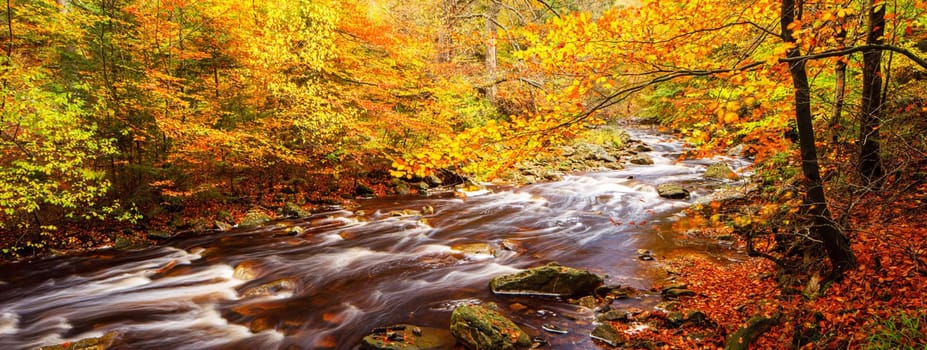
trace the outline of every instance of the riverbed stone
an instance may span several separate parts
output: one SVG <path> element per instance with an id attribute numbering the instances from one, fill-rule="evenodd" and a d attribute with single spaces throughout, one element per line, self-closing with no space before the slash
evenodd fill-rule
<path id="1" fill-rule="evenodd" d="M 258 226 L 271 220 L 271 217 L 262 211 L 258 209 L 251 209 L 244 216 L 238 226 L 245 228 Z"/>
<path id="2" fill-rule="evenodd" d="M 657 186 L 657 191 L 660 196 L 664 198 L 673 199 L 688 199 L 690 195 L 689 191 L 680 185 L 672 183 L 665 183 Z"/>
<path id="3" fill-rule="evenodd" d="M 605 343 L 611 346 L 618 346 L 624 343 L 624 337 L 616 330 L 611 326 L 607 324 L 600 324 L 592 331 L 591 336 L 594 339 Z"/>
<path id="4" fill-rule="evenodd" d="M 469 243 L 467 244 L 460 244 L 451 246 L 451 249 L 458 251 L 464 254 L 481 255 L 489 255 L 495 257 L 496 255 L 496 250 L 490 245 L 486 243 Z"/>
<path id="5" fill-rule="evenodd" d="M 513 350 L 519 347 L 527 347 L 531 345 L 531 341 L 527 334 L 516 324 L 498 312 L 492 306 L 476 305 L 463 305 L 454 309 L 451 316 L 450 325 L 450 333 L 469 350 Z"/>
<path id="6" fill-rule="evenodd" d="M 310 210 L 308 210 L 297 204 L 292 202 L 285 202 L 282 212 L 284 216 L 290 217 L 303 218 L 309 217 L 312 214 Z"/>
<path id="7" fill-rule="evenodd" d="M 449 330 L 437 328 L 416 326 L 409 324 L 399 324 L 386 327 L 379 327 L 374 329 L 372 333 L 364 337 L 361 343 L 361 350 L 434 350 L 449 349 L 454 347 L 456 340 Z"/>
<path id="8" fill-rule="evenodd" d="M 720 180 L 733 180 L 738 178 L 738 176 L 730 167 L 727 163 L 723 162 L 718 162 L 709 166 L 706 170 L 703 176 L 707 179 Z"/>
<path id="9" fill-rule="evenodd" d="M 254 287 L 244 290 L 240 295 L 245 298 L 258 297 L 271 296 L 282 292 L 295 290 L 296 285 L 293 280 L 284 278 L 276 280 Z"/>
<path id="10" fill-rule="evenodd" d="M 490 281 L 490 287 L 493 293 L 500 294 L 529 295 L 567 296 L 582 296 L 592 294 L 595 289 L 603 283 L 603 278 L 588 271 L 567 267 L 556 264 L 550 264 L 545 266 L 537 267 L 513 274 L 497 276 Z"/>
<path id="11" fill-rule="evenodd" d="M 232 225 L 224 221 L 218 220 L 217 219 L 214 223 L 216 230 L 220 231 L 221 232 L 225 232 L 229 231 L 233 229 Z"/>
<path id="12" fill-rule="evenodd" d="M 120 334 L 115 331 L 111 331 L 100 337 L 83 339 L 72 343 L 71 342 L 62 344 L 42 347 L 40 350 L 105 350 L 110 349 L 119 336 Z"/>
<path id="13" fill-rule="evenodd" d="M 639 154 L 634 156 L 628 161 L 632 164 L 639 165 L 650 165 L 654 164 L 654 163 L 653 159 L 646 155 L 642 154 Z"/>
<path id="14" fill-rule="evenodd" d="M 257 264 L 253 261 L 247 260 L 239 263 L 235 268 L 233 272 L 233 277 L 240 280 L 246 281 L 255 279 L 258 275 Z"/>
<path id="15" fill-rule="evenodd" d="M 150 239 L 159 240 L 163 240 L 171 238 L 173 234 L 167 231 L 155 230 L 151 230 L 146 233 L 146 237 Z"/>

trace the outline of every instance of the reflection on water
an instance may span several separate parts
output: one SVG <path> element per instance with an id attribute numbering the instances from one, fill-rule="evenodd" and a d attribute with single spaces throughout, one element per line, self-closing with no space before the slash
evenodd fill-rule
<path id="1" fill-rule="evenodd" d="M 523 305 L 508 314 L 532 335 L 544 336 L 554 349 L 585 349 L 595 347 L 581 328 L 591 328 L 592 313 L 553 299 L 493 296 L 488 291 L 488 280 L 494 276 L 553 261 L 607 275 L 607 283 L 643 288 L 650 287 L 652 263 L 636 259 L 636 250 L 643 247 L 659 254 L 675 247 L 670 235 L 661 233 L 688 202 L 662 199 L 656 194 L 655 185 L 665 182 L 697 183 L 706 163 L 674 160 L 682 145 L 644 133 L 633 135 L 652 145 L 655 166 L 629 166 L 627 170 L 566 176 L 562 181 L 494 191 L 464 199 L 451 196 L 390 198 L 363 201 L 363 215 L 338 210 L 298 220 L 279 221 L 265 227 L 176 239 L 168 245 L 135 252 L 103 251 L 83 256 L 55 258 L 35 263 L 7 265 L 0 272 L 0 349 L 26 349 L 101 335 L 114 329 L 120 332 L 117 348 L 136 349 L 299 349 L 325 348 L 352 349 L 374 327 L 400 323 L 447 328 L 450 311 L 459 303 L 486 302 Z M 543 323 L 579 328 L 567 335 L 546 334 L 539 327 Z M 395 216 L 392 211 L 433 206 L 435 214 Z M 306 231 L 297 237 L 279 234 L 297 225 Z M 712 187 L 703 183 L 694 196 L 706 194 Z M 235 274 L 235 266 L 250 266 L 248 273 Z M 474 243 L 483 249 L 472 250 L 459 247 Z"/>

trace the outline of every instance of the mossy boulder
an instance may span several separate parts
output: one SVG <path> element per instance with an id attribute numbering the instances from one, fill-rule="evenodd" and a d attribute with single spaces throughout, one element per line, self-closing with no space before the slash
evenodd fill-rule
<path id="1" fill-rule="evenodd" d="M 373 330 L 371 334 L 364 337 L 361 343 L 360 350 L 430 350 L 449 349 L 454 347 L 456 340 L 447 329 L 424 327 L 406 324 L 400 324 L 387 327 L 379 327 Z"/>
<path id="2" fill-rule="evenodd" d="M 258 226 L 271 220 L 271 217 L 262 211 L 257 209 L 252 209 L 248 211 L 239 224 L 239 226 L 245 228 Z"/>
<path id="3" fill-rule="evenodd" d="M 308 210 L 297 204 L 290 202 L 284 204 L 282 211 L 282 215 L 289 217 L 303 218 L 308 217 L 312 214 L 310 210 Z"/>
<path id="4" fill-rule="evenodd" d="M 529 269 L 518 273 L 494 277 L 490 282 L 490 287 L 493 293 L 500 294 L 525 295 L 570 296 L 580 296 L 592 294 L 598 286 L 603 284 L 602 277 L 587 271 L 554 264 Z"/>
<path id="5" fill-rule="evenodd" d="M 703 176 L 707 179 L 722 180 L 734 180 L 738 178 L 738 176 L 730 167 L 727 163 L 722 162 L 718 162 L 711 165 L 707 168 Z"/>
<path id="6" fill-rule="evenodd" d="M 450 333 L 469 350 L 512 350 L 531 346 L 531 340 L 521 328 L 494 309 L 490 306 L 476 305 L 465 305 L 455 308 L 451 315 L 450 326 Z"/>

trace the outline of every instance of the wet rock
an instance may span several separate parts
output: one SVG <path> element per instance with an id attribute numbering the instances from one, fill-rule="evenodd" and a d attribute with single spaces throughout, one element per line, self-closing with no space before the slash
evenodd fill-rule
<path id="1" fill-rule="evenodd" d="M 239 263 L 235 268 L 233 273 L 233 277 L 240 280 L 246 281 L 255 279 L 258 275 L 256 265 L 253 261 L 247 260 Z"/>
<path id="2" fill-rule="evenodd" d="M 525 250 L 524 249 L 521 244 L 517 241 L 512 239 L 504 239 L 501 241 L 501 245 L 504 250 L 512 251 L 517 252 L 522 252 Z"/>
<path id="3" fill-rule="evenodd" d="M 290 228 L 286 231 L 287 235 L 293 236 L 297 236 L 302 235 L 305 231 L 305 229 L 299 226 L 295 226 Z"/>
<path id="4" fill-rule="evenodd" d="M 452 246 L 451 249 L 458 251 L 464 254 L 479 255 L 489 255 L 495 257 L 496 255 L 496 251 L 493 247 L 488 244 L 484 243 L 471 243 L 467 244 L 461 244 Z"/>
<path id="5" fill-rule="evenodd" d="M 597 305 L 597 301 L 595 297 L 591 295 L 590 295 L 582 297 L 576 300 L 575 300 L 574 304 L 580 306 L 590 309 L 594 309 Z"/>
<path id="6" fill-rule="evenodd" d="M 652 251 L 645 249 L 637 249 L 637 254 L 639 259 L 642 260 L 649 261 L 654 260 L 654 257 Z"/>
<path id="7" fill-rule="evenodd" d="M 603 278 L 590 272 L 554 264 L 550 264 L 545 266 L 537 267 L 514 274 L 496 276 L 490 282 L 490 287 L 493 293 L 500 294 L 533 295 L 567 296 L 591 295 L 595 289 L 603 283 Z"/>
<path id="8" fill-rule="evenodd" d="M 404 196 L 410 194 L 411 192 L 411 188 L 409 184 L 403 181 L 399 181 L 394 188 L 395 193 L 398 195 Z"/>
<path id="9" fill-rule="evenodd" d="M 216 220 L 214 223 L 215 229 L 221 232 L 226 232 L 232 230 L 233 226 L 232 225 L 225 222 L 224 221 Z"/>
<path id="10" fill-rule="evenodd" d="M 657 191 L 660 196 L 664 198 L 673 199 L 688 199 L 690 195 L 689 191 L 677 184 L 665 183 L 657 186 Z"/>
<path id="11" fill-rule="evenodd" d="M 527 347 L 531 345 L 531 340 L 521 328 L 492 308 L 481 305 L 464 305 L 455 308 L 451 315 L 450 326 L 450 332 L 456 338 L 468 349 L 473 350 L 491 349 L 496 350 L 513 350 L 519 347 Z"/>
<path id="12" fill-rule="evenodd" d="M 354 195 L 360 197 L 373 197 L 375 196 L 375 192 L 371 187 L 364 184 L 358 183 L 355 187 L 354 191 Z"/>
<path id="13" fill-rule="evenodd" d="M 639 165 L 650 165 L 654 164 L 654 162 L 649 156 L 641 154 L 639 154 L 634 156 L 628 161 L 632 164 Z"/>
<path id="14" fill-rule="evenodd" d="M 444 329 L 418 326 L 406 324 L 400 324 L 387 327 L 381 327 L 374 329 L 372 333 L 363 338 L 360 348 L 363 350 L 430 350 L 449 349 L 454 347 L 456 340 L 448 330 Z"/>
<path id="15" fill-rule="evenodd" d="M 244 228 L 251 227 L 255 227 L 267 222 L 271 220 L 271 217 L 262 211 L 258 209 L 252 209 L 248 211 L 239 224 L 239 226 Z"/>
<path id="16" fill-rule="evenodd" d="M 143 249 L 151 246 L 151 242 L 139 237 L 134 237 L 120 236 L 115 239 L 114 248 L 118 250 L 134 250 Z"/>
<path id="17" fill-rule="evenodd" d="M 637 152 L 650 152 L 654 150 L 649 146 L 644 144 L 638 144 L 632 149 Z"/>
<path id="18" fill-rule="evenodd" d="M 429 205 L 424 205 L 421 210 L 421 213 L 424 215 L 433 215 L 435 212 L 435 210 L 433 206 Z"/>
<path id="19" fill-rule="evenodd" d="M 171 238 L 173 236 L 170 232 L 157 230 L 147 231 L 146 237 L 149 239 L 159 240 L 163 240 Z"/>
<path id="20" fill-rule="evenodd" d="M 601 320 L 612 321 L 617 321 L 624 322 L 629 321 L 629 311 L 622 309 L 617 309 L 615 310 L 610 310 L 600 315 L 599 317 Z"/>
<path id="21" fill-rule="evenodd" d="M 305 218 L 311 216 L 311 211 L 306 209 L 301 206 L 291 202 L 285 202 L 282 212 L 283 215 L 288 217 Z"/>
<path id="22" fill-rule="evenodd" d="M 609 163 L 618 161 L 617 157 L 611 156 L 603 146 L 594 144 L 585 143 L 581 143 L 576 146 L 574 156 L 576 158 L 587 160 L 607 162 Z"/>
<path id="23" fill-rule="evenodd" d="M 111 348 L 114 342 L 118 339 L 120 334 L 114 331 L 111 331 L 100 337 L 83 339 L 75 342 L 70 342 L 56 345 L 41 347 L 40 350 L 106 350 Z"/>
<path id="24" fill-rule="evenodd" d="M 273 329 L 277 326 L 275 322 L 269 318 L 265 317 L 261 317 L 253 320 L 249 325 L 249 330 L 254 333 L 258 333 L 267 330 Z"/>
<path id="25" fill-rule="evenodd" d="M 664 297 L 673 299 L 685 296 L 694 296 L 697 294 L 693 291 L 686 288 L 688 287 L 684 284 L 677 284 L 664 287 L 661 291 L 661 293 Z"/>
<path id="26" fill-rule="evenodd" d="M 295 290 L 296 285 L 294 281 L 290 279 L 281 279 L 263 284 L 256 287 L 249 288 L 240 294 L 244 298 L 258 297 L 271 296 L 282 292 Z"/>
<path id="27" fill-rule="evenodd" d="M 707 168 L 703 176 L 707 179 L 722 180 L 730 180 L 737 179 L 738 175 L 733 171 L 727 163 L 722 162 L 718 162 L 711 165 Z"/>
<path id="28" fill-rule="evenodd" d="M 438 176 L 434 175 L 429 175 L 424 178 L 424 182 L 430 187 L 437 187 L 442 186 L 443 182 Z"/>
<path id="29" fill-rule="evenodd" d="M 591 334 L 591 338 L 602 342 L 608 345 L 613 346 L 618 346 L 624 343 L 624 338 L 619 332 L 609 325 L 605 324 L 601 324 L 594 329 Z"/>

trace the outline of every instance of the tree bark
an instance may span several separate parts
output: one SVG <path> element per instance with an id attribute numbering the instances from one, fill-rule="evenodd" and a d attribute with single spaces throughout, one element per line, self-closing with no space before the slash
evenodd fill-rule
<path id="1" fill-rule="evenodd" d="M 816 153 L 815 136 L 810 101 L 810 87 L 808 81 L 805 59 L 789 63 L 789 72 L 793 81 L 794 95 L 794 102 L 799 138 L 799 142 L 805 191 L 805 212 L 812 218 L 811 233 L 822 240 L 822 244 L 832 265 L 834 274 L 839 275 L 846 270 L 855 266 L 855 257 L 849 246 L 849 239 L 834 225 L 827 204 Z M 783 0 L 781 8 L 781 23 L 782 38 L 785 42 L 794 43 L 795 39 L 788 25 L 800 19 L 800 3 L 796 4 L 795 0 Z M 796 46 L 787 52 L 787 57 L 791 58 L 801 56 L 800 49 Z"/>
<path id="2" fill-rule="evenodd" d="M 858 170 L 861 176 L 870 183 L 877 182 L 884 172 L 880 156 L 880 140 L 879 129 L 883 111 L 881 91 L 882 85 L 882 74 L 881 70 L 882 52 L 879 48 L 863 51 L 863 81 L 860 120 L 860 156 L 858 164 Z M 885 8 L 884 4 L 877 5 L 875 0 L 869 0 L 869 21 L 866 45 L 882 45 L 883 41 L 885 21 Z"/>
<path id="3" fill-rule="evenodd" d="M 842 118 L 842 113 L 845 101 L 846 79 L 847 65 L 844 58 L 841 58 L 835 62 L 835 77 L 836 75 L 834 102 L 830 123 L 830 131 L 833 143 L 837 143 L 839 136 L 840 123 Z M 842 30 L 837 34 L 838 45 L 843 46 L 847 34 L 846 30 Z"/>
<path id="4" fill-rule="evenodd" d="M 487 80 L 488 84 L 486 90 L 486 96 L 490 103 L 496 105 L 497 86 L 496 88 L 497 74 L 497 66 L 496 43 L 497 27 L 496 20 L 499 10 L 499 4 L 494 0 L 490 0 L 487 9 L 485 16 L 486 21 L 485 25 L 487 37 L 485 59 L 485 63 Z"/>

